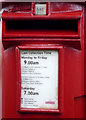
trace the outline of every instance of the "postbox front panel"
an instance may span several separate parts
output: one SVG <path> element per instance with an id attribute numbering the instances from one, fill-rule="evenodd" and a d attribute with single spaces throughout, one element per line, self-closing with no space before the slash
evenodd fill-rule
<path id="1" fill-rule="evenodd" d="M 83 117 L 83 110 L 84 106 L 80 106 L 82 102 L 79 98 L 84 95 L 84 34 L 83 27 L 84 17 L 83 5 L 72 3 L 47 3 L 41 4 L 29 3 L 29 12 L 24 12 L 13 11 L 3 12 L 2 16 L 3 30 L 2 32 L 3 38 L 2 37 L 4 50 L 3 57 L 3 118 L 61 118 L 66 118 Z"/>

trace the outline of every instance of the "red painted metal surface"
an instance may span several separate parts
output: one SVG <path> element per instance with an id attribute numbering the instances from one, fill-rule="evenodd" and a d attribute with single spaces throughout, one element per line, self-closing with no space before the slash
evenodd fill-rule
<path id="1" fill-rule="evenodd" d="M 85 99 L 84 95 L 85 95 L 84 81 L 85 77 L 85 71 L 84 73 L 85 68 L 84 64 L 85 64 L 84 58 L 86 58 L 85 55 L 85 36 L 84 31 L 85 14 L 84 16 L 85 11 L 84 6 L 83 4 L 67 3 L 49 3 L 48 6 L 48 15 L 37 16 L 33 14 L 33 7 L 32 3 L 31 9 L 29 13 L 23 13 L 14 12 L 11 10 L 13 12 L 6 11 L 8 12 L 3 12 L 2 16 L 3 26 L 2 36 L 3 38 L 2 40 L 4 49 L 3 60 L 3 84 L 2 82 L 3 88 L 3 100 L 2 107 L 3 105 L 2 116 L 4 118 L 83 118 L 85 117 L 84 113 Z M 18 91 L 18 80 L 21 80 L 20 75 L 20 67 L 16 65 L 18 65 L 20 60 L 16 58 L 16 47 L 17 47 L 22 45 L 22 49 L 45 49 L 47 48 L 52 49 L 52 45 L 55 50 L 57 48 L 54 46 L 58 46 L 57 49 L 59 49 L 59 46 L 63 46 L 61 53 L 59 53 L 61 60 L 59 66 L 59 73 L 61 77 L 59 80 L 59 85 L 61 94 L 62 98 L 58 100 L 62 103 L 62 107 L 60 103 L 59 106 L 63 108 L 61 113 L 57 113 L 53 111 L 46 111 L 42 113 L 42 111 L 36 112 L 33 108 L 32 112 L 27 111 L 27 113 L 18 111 L 19 100 Z M 18 29 L 18 26 L 15 27 L 15 29 L 11 29 L 9 30 L 10 27 L 6 26 L 6 22 L 8 21 L 13 21 L 14 19 L 17 23 L 17 21 L 21 21 L 25 22 L 25 20 L 34 20 L 34 22 L 37 20 L 43 21 L 52 20 L 58 20 L 56 21 L 62 20 L 64 23 L 65 19 L 67 21 L 71 20 L 71 22 L 76 21 L 77 27 L 74 29 L 69 29 L 70 27 L 66 30 L 66 28 L 62 28 L 57 30 L 57 29 L 49 31 L 49 29 L 44 31 L 40 32 L 40 28 L 38 31 L 34 27 L 34 32 L 30 30 L 23 28 L 25 29 Z M 36 45 L 38 46 L 36 47 L 32 47 Z M 17 9 L 17 11 L 20 10 L 21 9 Z M 71 23 L 70 26 L 72 26 Z M 60 24 L 61 26 L 61 21 Z M 47 46 L 45 47 L 42 46 Z"/>
<path id="2" fill-rule="evenodd" d="M 2 47 L 2 41 L 1 41 L 1 37 L 0 37 L 0 120 L 2 118 L 2 48 L 4 48 Z M 1 27 L 1 24 L 0 24 L 0 27 Z M 0 32 L 1 32 L 1 29 Z M 2 36 L 0 35 L 0 36 Z"/>

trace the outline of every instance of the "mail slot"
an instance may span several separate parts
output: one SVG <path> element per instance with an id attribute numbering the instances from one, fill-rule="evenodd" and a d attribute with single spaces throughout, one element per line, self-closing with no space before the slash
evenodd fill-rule
<path id="1" fill-rule="evenodd" d="M 78 20 L 74 19 L 76 20 L 57 20 L 59 19 L 55 20 L 36 20 L 32 19 L 34 20 L 10 20 L 6 21 L 5 26 L 6 26 L 5 31 L 5 32 L 7 35 L 8 36 L 14 36 L 15 34 L 16 38 L 18 33 L 21 37 L 21 34 L 24 33 L 22 36 L 26 37 L 30 36 L 37 37 L 41 36 L 39 37 L 72 37 L 70 36 L 79 38 L 79 34 L 80 34 L 78 30 L 79 26 L 80 28 L 79 24 L 80 20 L 76 19 Z M 10 35 L 8 34 L 10 33 Z"/>
<path id="2" fill-rule="evenodd" d="M 84 81 L 85 75 L 84 76 L 85 65 L 84 61 L 85 55 L 85 38 L 84 31 L 85 22 L 84 24 L 85 19 L 84 12 L 85 14 L 84 4 L 76 3 L 71 3 L 45 2 L 33 3 L 35 2 L 29 3 L 14 3 L 4 4 L 3 7 L 6 10 L 2 14 L 2 33 L 3 55 L 3 60 L 2 82 L 3 90 L 2 95 L 3 93 L 2 99 L 3 103 L 2 104 L 2 118 L 22 118 L 26 119 L 37 118 L 46 118 L 50 119 L 50 118 L 54 119 L 63 118 L 84 118 L 85 91 L 84 86 L 85 85 Z"/>

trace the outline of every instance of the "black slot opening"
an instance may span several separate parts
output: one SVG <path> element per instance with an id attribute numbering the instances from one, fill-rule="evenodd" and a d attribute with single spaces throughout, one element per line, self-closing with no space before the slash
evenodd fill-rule
<path id="1" fill-rule="evenodd" d="M 63 30 L 61 31 L 69 31 L 78 32 L 78 20 L 8 20 L 10 21 L 6 21 L 6 30 L 46 30 L 44 31 L 49 30 L 53 31 L 53 30 L 57 31 L 61 30 L 59 31 Z"/>

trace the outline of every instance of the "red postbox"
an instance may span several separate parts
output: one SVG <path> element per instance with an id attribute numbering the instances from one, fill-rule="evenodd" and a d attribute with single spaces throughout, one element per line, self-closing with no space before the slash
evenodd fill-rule
<path id="1" fill-rule="evenodd" d="M 3 73 L 2 82 L 3 88 L 2 95 L 2 117 L 5 118 L 64 118 L 84 118 L 85 94 L 84 84 L 85 74 L 84 75 L 85 67 L 85 34 L 84 36 L 85 28 L 85 5 L 78 3 L 62 3 L 47 2 L 43 3 L 14 3 L 4 4 L 5 10 L 2 15 L 2 28 L 3 28 L 2 32 L 3 52 Z"/>

